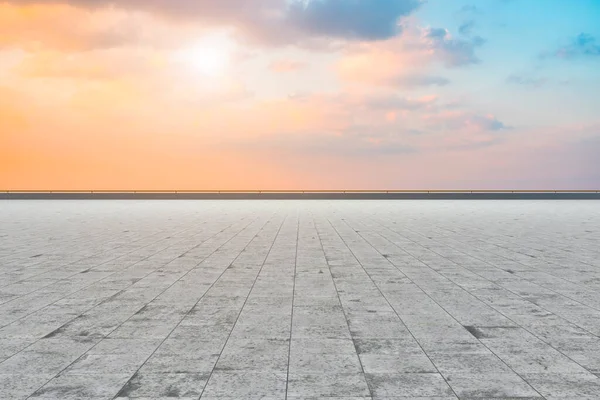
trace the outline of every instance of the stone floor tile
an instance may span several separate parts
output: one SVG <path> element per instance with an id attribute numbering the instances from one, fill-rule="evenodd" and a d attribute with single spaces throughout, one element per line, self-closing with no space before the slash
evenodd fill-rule
<path id="1" fill-rule="evenodd" d="M 467 397 L 499 398 L 522 397 L 534 397 L 540 395 L 530 385 L 515 373 L 464 374 L 452 373 L 444 376 L 448 383 L 460 398 Z"/>
<path id="2" fill-rule="evenodd" d="M 451 389 L 439 373 L 370 373 L 366 375 L 369 386 L 375 398 L 384 397 L 415 397 L 448 396 L 453 393 Z"/>
<path id="3" fill-rule="evenodd" d="M 215 367 L 218 370 L 238 370 L 269 371 L 281 371 L 286 369 L 288 364 L 289 340 L 277 339 L 231 339 L 226 345 Z"/>
<path id="4" fill-rule="evenodd" d="M 131 375 L 137 371 L 144 363 L 149 356 L 148 354 L 130 353 L 123 353 L 119 354 L 85 354 L 66 369 L 66 373 L 79 374 L 127 374 Z"/>
<path id="5" fill-rule="evenodd" d="M 512 372 L 511 368 L 495 355 L 490 352 L 486 353 L 455 353 L 427 352 L 428 355 L 439 371 L 442 375 L 457 374 L 509 374 Z"/>
<path id="6" fill-rule="evenodd" d="M 252 400 L 261 399 L 269 397 L 285 399 L 286 385 L 286 375 L 285 371 L 279 372 L 221 371 L 214 371 L 210 377 L 204 391 L 203 397 L 231 397 Z"/>
<path id="7" fill-rule="evenodd" d="M 74 400 L 89 399 L 95 400 L 106 399 L 111 399 L 115 397 L 119 391 L 128 380 L 130 376 L 129 374 L 98 374 L 94 375 L 62 374 L 50 381 L 31 396 L 32 399 Z"/>
<path id="8" fill-rule="evenodd" d="M 26 399 L 37 390 L 53 378 L 54 374 L 45 374 L 41 373 L 27 374 L 14 370 L 12 374 L 0 374 L 0 398 L 13 400 Z"/>
<path id="9" fill-rule="evenodd" d="M 140 370 L 146 373 L 199 373 L 212 371 L 219 357 L 218 353 L 199 354 L 191 353 L 187 354 L 161 353 L 156 352 L 143 365 Z"/>
<path id="10" fill-rule="evenodd" d="M 362 373 L 349 373 L 339 374 L 334 372 L 330 373 L 323 372 L 315 373 L 290 373 L 288 385 L 288 396 L 292 397 L 297 396 L 330 397 L 337 396 L 368 396 L 370 393 L 365 377 Z"/>
<path id="11" fill-rule="evenodd" d="M 210 374 L 192 373 L 136 373 L 119 392 L 116 399 L 163 398 L 190 398 L 198 399 L 203 391 Z"/>
<path id="12" fill-rule="evenodd" d="M 600 378 L 590 373 L 582 374 L 567 374 L 545 373 L 543 374 L 522 374 L 523 378 L 544 397 L 548 399 L 575 399 L 588 400 L 597 399 L 600 392 Z"/>

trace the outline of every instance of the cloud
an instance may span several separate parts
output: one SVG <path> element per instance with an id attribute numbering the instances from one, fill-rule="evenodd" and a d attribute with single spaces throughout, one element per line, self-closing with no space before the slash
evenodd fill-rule
<path id="1" fill-rule="evenodd" d="M 464 5 L 459 11 L 459 13 L 468 14 L 482 14 L 482 12 L 477 6 L 470 4 L 468 5 Z"/>
<path id="2" fill-rule="evenodd" d="M 417 26 L 411 21 L 405 21 L 403 35 L 380 42 L 366 42 L 348 45 L 336 67 L 338 74 L 344 81 L 386 87 L 401 87 L 408 88 L 420 86 L 443 86 L 449 83 L 448 79 L 430 71 L 438 64 L 451 68 L 457 68 L 480 62 L 475 53 L 477 47 L 483 45 L 483 39 L 476 37 L 468 40 L 453 38 L 446 29 L 436 28 L 425 28 Z"/>
<path id="3" fill-rule="evenodd" d="M 511 129 L 493 115 L 489 114 L 485 115 L 469 111 L 464 111 L 441 111 L 436 114 L 424 115 L 423 118 L 424 122 L 431 132 L 435 140 L 430 147 L 439 151 L 447 151 L 451 150 L 462 151 L 467 151 L 495 146 L 507 141 L 509 137 L 503 134 L 498 134 L 502 131 Z"/>
<path id="4" fill-rule="evenodd" d="M 307 68 L 307 64 L 303 62 L 291 60 L 278 60 L 273 62 L 269 65 L 269 69 L 274 72 L 281 73 L 293 72 Z"/>
<path id="5" fill-rule="evenodd" d="M 470 36 L 472 32 L 475 27 L 476 23 L 475 19 L 473 19 L 474 16 L 484 14 L 479 8 L 474 5 L 465 5 L 458 11 L 458 16 L 466 20 L 459 26 L 458 31 L 459 34 L 465 36 Z"/>
<path id="6" fill-rule="evenodd" d="M 471 20 L 469 20 L 460 25 L 458 30 L 461 35 L 465 35 L 466 36 L 470 35 L 475 26 L 475 21 Z"/>
<path id="7" fill-rule="evenodd" d="M 293 96 L 288 97 L 288 104 L 292 105 L 309 104 L 316 104 L 318 108 L 324 109 L 336 107 L 346 111 L 347 115 L 342 118 L 360 113 L 362 116 L 369 112 L 406 111 L 413 111 L 429 109 L 438 103 L 438 95 L 428 95 L 417 97 L 407 97 L 389 93 L 373 92 L 362 93 L 358 92 L 340 92 L 332 94 L 309 94 Z"/>
<path id="8" fill-rule="evenodd" d="M 448 79 L 443 77 L 430 75 L 420 75 L 417 74 L 413 75 L 408 75 L 401 77 L 394 82 L 401 86 L 407 87 L 428 86 L 444 86 L 450 83 Z"/>
<path id="9" fill-rule="evenodd" d="M 379 40 L 395 36 L 401 31 L 397 23 L 399 18 L 409 15 L 420 6 L 422 0 L 380 0 L 374 4 L 371 0 L 208 0 L 124 0 L 117 2 L 106 0 L 15 0 L 4 3 L 10 6 L 70 6 L 89 13 L 116 11 L 127 11 L 128 15 L 143 13 L 154 16 L 202 24 L 207 26 L 231 27 L 240 31 L 247 38 L 265 43 L 278 44 L 302 43 L 313 38 L 351 40 Z M 73 19 L 63 26 L 80 24 L 78 19 Z"/>
<path id="10" fill-rule="evenodd" d="M 588 34 L 582 33 L 573 40 L 571 44 L 561 49 L 557 52 L 557 56 L 561 58 L 570 58 L 591 56 L 592 57 L 596 57 L 600 56 L 600 44 L 596 44 L 596 38 Z"/>
<path id="11" fill-rule="evenodd" d="M 461 66 L 478 63 L 479 61 L 475 54 L 475 49 L 485 43 L 485 40 L 478 36 L 468 40 L 453 38 L 447 30 L 438 28 L 429 28 L 424 31 L 424 39 L 426 46 L 434 52 L 438 58 L 442 60 L 446 66 L 451 67 Z"/>
<path id="12" fill-rule="evenodd" d="M 555 51 L 542 53 L 540 57 L 545 58 L 556 57 L 561 59 L 570 60 L 586 58 L 600 58 L 600 44 L 598 44 L 595 37 L 586 33 L 580 33 L 577 37 L 573 38 L 570 43 L 562 47 Z"/>
<path id="13" fill-rule="evenodd" d="M 512 74 L 507 78 L 507 82 L 511 84 L 519 85 L 529 87 L 538 88 L 542 86 L 547 83 L 547 78 L 539 78 L 531 76 L 524 75 L 520 75 Z"/>
<path id="14" fill-rule="evenodd" d="M 239 150 L 250 151 L 261 151 L 274 152 L 279 154 L 283 152 L 295 155 L 354 158 L 359 157 L 368 159 L 373 157 L 390 155 L 409 154 L 419 150 L 402 140 L 403 136 L 410 135 L 400 129 L 374 132 L 366 126 L 356 125 L 340 131 L 298 132 L 289 132 L 281 131 L 274 134 L 263 136 L 249 140 L 235 140 L 235 143 L 228 143 L 224 144 L 226 148 L 232 146 Z"/>
<path id="15" fill-rule="evenodd" d="M 50 48 L 77 51 L 90 48 L 109 48 L 127 42 L 135 41 L 136 35 L 132 26 L 125 20 L 121 14 L 107 10 L 97 13 L 79 9 L 65 5 L 46 6 L 42 5 L 33 5 L 25 9 L 16 5 L 8 3 L 0 3 L 0 47 L 20 47 L 30 50 L 36 50 L 40 48 Z"/>
<path id="16" fill-rule="evenodd" d="M 361 97 L 356 103 L 361 104 L 368 109 L 377 110 L 404 110 L 411 111 L 424 109 L 429 107 L 436 103 L 438 99 L 436 95 L 423 96 L 419 98 L 403 97 L 395 95 L 373 95 Z"/>
<path id="17" fill-rule="evenodd" d="M 382 87 L 396 87 L 411 88 L 425 86 L 446 86 L 450 81 L 446 78 L 434 75 L 429 75 L 425 72 L 418 72 L 416 67 L 423 64 L 427 67 L 428 61 L 420 59 L 420 57 L 400 52 L 393 52 L 367 51 L 348 54 L 337 63 L 336 68 L 339 75 L 344 81 Z"/>
<path id="18" fill-rule="evenodd" d="M 40 51 L 27 56 L 13 70 L 18 76 L 26 78 L 49 78 L 66 79 L 79 81 L 86 80 L 102 80 L 121 79 L 147 73 L 151 67 L 148 54 L 144 55 L 116 50 L 96 50 L 83 53 L 74 53 L 68 56 L 61 52 L 55 51 Z"/>
<path id="19" fill-rule="evenodd" d="M 19 2 L 0 2 L 0 48 L 19 48 L 31 52 L 43 50 L 58 50 L 66 52 L 79 52 L 91 50 L 108 49 L 130 46 L 172 49 L 205 33 L 206 27 L 191 23 L 182 23 L 174 24 L 159 17 L 146 13 L 129 12 L 125 10 L 112 7 L 106 7 L 90 9 L 67 4 L 53 4 L 49 2 L 25 2 L 29 5 L 23 5 Z"/>
<path id="20" fill-rule="evenodd" d="M 467 127 L 471 126 L 477 129 L 482 130 L 493 131 L 497 131 L 509 129 L 509 127 L 492 115 L 483 115 L 485 116 L 478 115 L 474 115 L 465 120 L 464 123 Z"/>
<path id="21" fill-rule="evenodd" d="M 507 135 L 498 135 L 498 131 L 510 129 L 494 116 L 462 110 L 448 111 L 445 103 L 439 101 L 438 96 L 434 95 L 415 97 L 406 97 L 393 94 L 344 92 L 335 94 L 316 94 L 254 106 L 249 115 L 260 117 L 253 119 L 248 119 L 238 115 L 237 119 L 248 135 L 222 135 L 224 148 L 231 146 L 240 150 L 293 154 L 353 157 L 361 158 L 416 154 L 434 151 L 461 151 L 495 145 L 504 141 Z"/>
<path id="22" fill-rule="evenodd" d="M 398 112 L 386 112 L 380 122 L 368 118 L 355 121 L 350 117 L 354 114 L 376 113 L 384 111 L 387 105 L 371 104 L 360 106 L 342 105 L 347 117 L 338 116 L 352 122 L 344 124 L 340 123 L 332 125 L 315 125 L 311 129 L 289 130 L 282 129 L 272 130 L 268 133 L 250 137 L 227 137 L 222 144 L 223 148 L 233 147 L 240 150 L 251 151 L 265 151 L 280 154 L 284 153 L 292 155 L 363 158 L 381 157 L 459 151 L 467 151 L 494 146 L 506 142 L 506 136 L 497 134 L 497 132 L 508 128 L 494 117 L 465 112 L 460 115 L 449 117 L 445 120 L 429 121 L 426 129 L 415 128 L 406 118 L 399 118 Z M 419 106 L 415 111 L 426 110 L 428 106 Z M 322 102 L 320 108 L 328 107 L 327 102 Z M 414 103 L 406 107 L 413 109 Z"/>
<path id="23" fill-rule="evenodd" d="M 420 2 L 416 0 L 380 0 L 375 3 L 371 0 L 309 0 L 307 1 L 293 1 L 288 10 L 288 18 L 293 25 L 306 32 L 329 37 L 366 40 L 373 40 L 386 39 L 397 35 L 400 30 L 398 23 L 399 18 L 409 15 L 419 7 Z"/>
<path id="24" fill-rule="evenodd" d="M 494 115 L 490 114 L 485 115 L 462 111 L 443 111 L 435 114 L 425 115 L 424 120 L 434 126 L 443 129 L 458 130 L 462 129 L 470 131 L 485 132 L 495 132 L 511 128 L 506 125 L 497 119 Z"/>
<path id="25" fill-rule="evenodd" d="M 75 7 L 96 10 L 110 8 L 117 8 L 132 11 L 142 11 L 166 15 L 185 16 L 196 18 L 225 20 L 238 17 L 244 13 L 249 13 L 253 15 L 271 10 L 281 9 L 283 5 L 281 0 L 254 0 L 251 5 L 247 0 L 222 0 L 218 1 L 208 0 L 121 0 L 117 2 L 110 0 L 10 0 L 7 2 L 17 5 L 50 5 L 67 4 Z"/>

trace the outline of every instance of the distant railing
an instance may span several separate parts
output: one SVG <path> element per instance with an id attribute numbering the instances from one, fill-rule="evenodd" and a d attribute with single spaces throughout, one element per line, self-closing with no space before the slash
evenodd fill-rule
<path id="1" fill-rule="evenodd" d="M 258 200 L 436 200 L 570 200 L 600 200 L 600 190 L 465 190 L 460 190 L 126 190 L 10 190 L 0 191 L 0 200 L 129 200 Z"/>
<path id="2" fill-rule="evenodd" d="M 600 193 L 600 190 L 504 190 L 467 190 L 461 189 L 459 190 L 0 190 L 0 193 L 13 194 L 25 193 L 71 194 L 145 194 L 192 194 L 196 193 L 201 194 L 246 194 L 279 193 L 283 194 L 288 193 L 296 194 L 325 193 L 372 193 L 376 194 L 395 193 L 557 193 Z"/>

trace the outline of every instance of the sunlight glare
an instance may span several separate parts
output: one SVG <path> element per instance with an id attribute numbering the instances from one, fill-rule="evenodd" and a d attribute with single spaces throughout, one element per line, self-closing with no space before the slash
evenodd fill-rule
<path id="1" fill-rule="evenodd" d="M 177 60 L 186 66 L 208 77 L 216 77 L 224 75 L 230 65 L 234 45 L 231 39 L 227 35 L 215 33 L 204 37 L 191 46 L 180 50 L 177 55 Z"/>

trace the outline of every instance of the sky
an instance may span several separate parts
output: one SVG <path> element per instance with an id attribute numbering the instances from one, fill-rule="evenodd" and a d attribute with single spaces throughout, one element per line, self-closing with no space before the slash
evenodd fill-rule
<path id="1" fill-rule="evenodd" d="M 305 190 L 600 189 L 600 0 L 119 0 L 0 0 L 0 190 Z"/>

